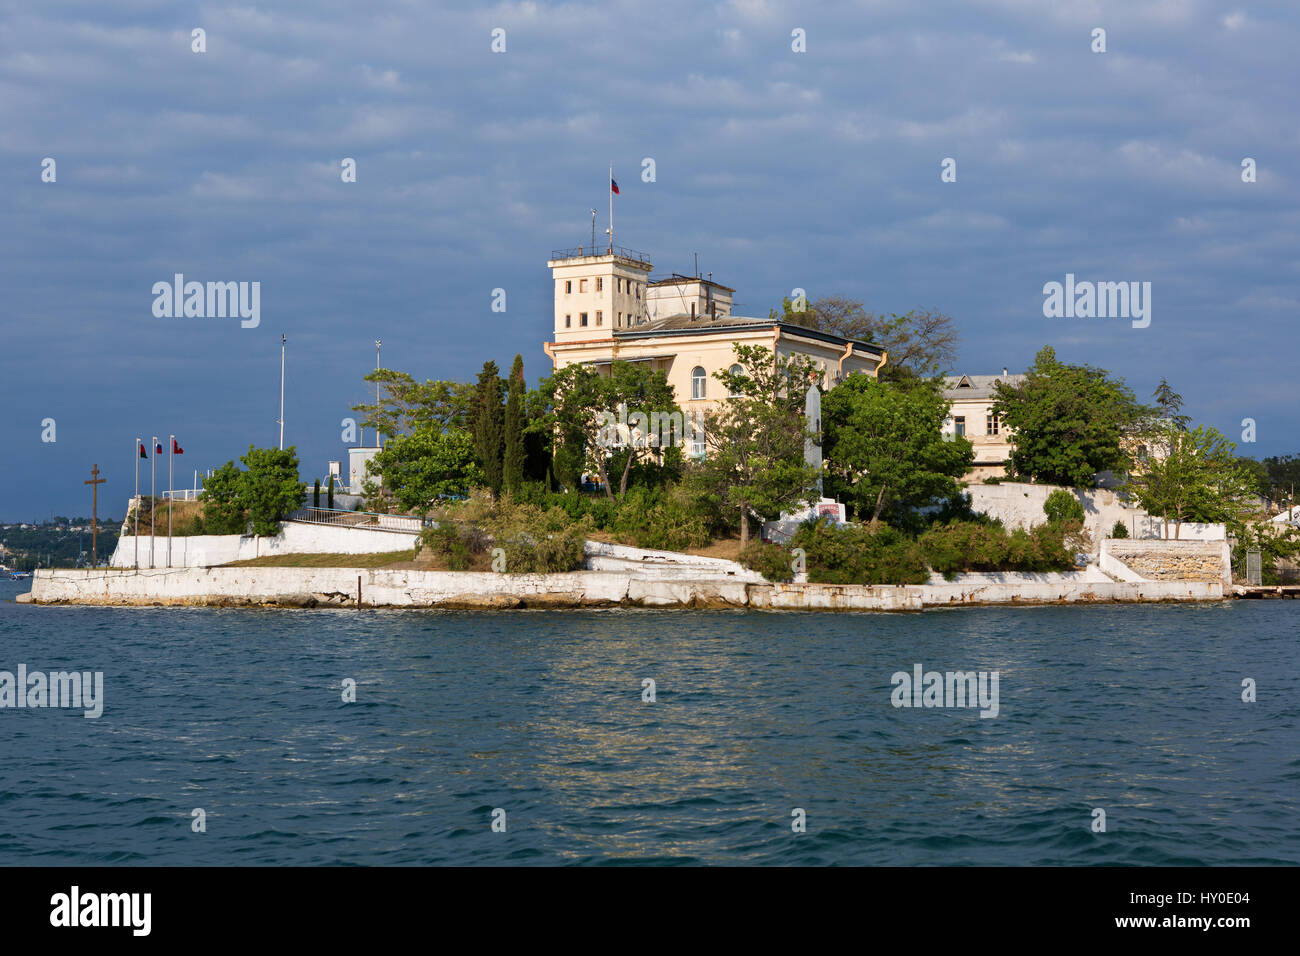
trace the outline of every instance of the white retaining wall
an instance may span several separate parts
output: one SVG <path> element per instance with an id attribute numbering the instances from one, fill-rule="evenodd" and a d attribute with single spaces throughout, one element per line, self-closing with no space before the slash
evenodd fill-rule
<path id="1" fill-rule="evenodd" d="M 1007 528 L 1028 528 L 1045 523 L 1044 502 L 1057 486 L 1012 482 L 1004 482 L 996 485 L 973 485 L 968 488 L 974 510 L 1000 519 Z M 1114 491 L 1103 489 L 1080 489 L 1066 488 L 1084 507 L 1084 526 L 1093 539 L 1095 554 L 1097 541 L 1109 537 L 1116 521 L 1123 523 L 1132 538 L 1146 539 L 1164 537 L 1162 519 L 1152 517 L 1139 507 L 1126 507 L 1122 498 Z M 1223 540 L 1227 537 L 1224 525 L 1183 523 L 1179 537 L 1184 540 Z"/>
<path id="2" fill-rule="evenodd" d="M 238 567 L 143 570 L 37 570 L 31 597 L 37 603 L 326 606 L 356 607 L 359 579 L 362 606 L 504 608 L 605 606 L 609 605 L 735 607 L 767 609 L 896 611 L 969 604 L 1019 604 L 1118 601 L 1198 601 L 1223 599 L 1223 584 L 1216 582 L 1169 582 L 1111 583 L 1079 580 L 990 582 L 985 575 L 940 585 L 888 586 L 805 584 L 753 584 L 733 579 L 660 580 L 623 572 L 588 571 L 543 575 L 510 575 L 481 572 L 407 571 L 335 568 Z"/>
<path id="3" fill-rule="evenodd" d="M 206 567 L 271 555 L 293 553 L 325 553 L 358 554 L 379 553 L 414 549 L 416 539 L 415 534 L 293 522 L 285 522 L 279 535 L 272 537 L 249 535 L 209 535 L 172 538 L 172 566 L 177 567 Z M 122 536 L 109 563 L 112 568 L 133 568 L 135 564 L 135 536 Z M 168 540 L 165 533 L 154 538 L 154 567 L 167 567 Z M 139 541 L 140 568 L 149 568 L 150 537 L 141 534 Z"/>

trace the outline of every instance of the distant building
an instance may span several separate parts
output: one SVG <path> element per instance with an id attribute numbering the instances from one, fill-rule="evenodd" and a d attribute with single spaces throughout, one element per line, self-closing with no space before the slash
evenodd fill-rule
<path id="1" fill-rule="evenodd" d="M 961 375 L 946 377 L 943 397 L 953 403 L 943 429 L 944 433 L 964 437 L 973 443 L 975 458 L 964 480 L 977 484 L 991 477 L 1005 477 L 1014 445 L 1012 432 L 1000 420 L 993 408 L 996 397 L 995 383 L 1000 382 L 1017 387 L 1025 382 L 1025 374 L 1010 374 L 1005 367 L 1001 375 Z"/>
<path id="2" fill-rule="evenodd" d="M 732 314 L 733 289 L 704 278 L 679 276 L 650 280 L 652 265 L 647 256 L 618 246 L 596 253 L 580 248 L 554 251 L 548 263 L 554 282 L 554 338 L 543 345 L 556 370 L 580 362 L 608 375 L 614 361 L 643 363 L 665 374 L 685 414 L 698 413 L 729 398 L 715 372 L 737 367 L 734 344 L 761 345 L 784 357 L 806 356 L 820 368 L 820 388 L 830 388 L 855 371 L 875 377 L 888 358 L 880 347 L 768 318 L 739 317 Z M 705 447 L 699 443 L 687 453 L 702 456 Z"/>

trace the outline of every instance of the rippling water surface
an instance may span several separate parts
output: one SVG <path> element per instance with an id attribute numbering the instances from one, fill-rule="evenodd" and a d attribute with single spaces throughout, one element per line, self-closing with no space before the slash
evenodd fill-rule
<path id="1" fill-rule="evenodd" d="M 28 607 L 7 602 L 23 585 L 0 583 L 0 670 L 103 670 L 106 707 L 98 720 L 61 710 L 0 709 L 4 744 L 0 775 L 0 864 L 480 864 L 543 863 L 894 864 L 1288 864 L 1300 863 L 1300 602 L 1245 601 L 1208 606 L 1112 606 L 958 610 L 906 615 L 648 611 L 509 612 L 317 611 Z M 999 670 L 1000 714 L 983 720 L 975 710 L 893 708 L 890 675 L 918 663 L 928 670 Z M 1106 810 L 1107 833 L 1090 832 L 1093 807 Z M 807 833 L 791 833 L 791 810 L 806 810 Z M 1245 677 L 1258 682 L 1258 702 L 1240 701 Z M 506 833 L 490 832 L 493 808 L 506 810 Z M 191 832 L 192 809 L 206 810 L 207 832 Z M 642 702 L 642 678 L 656 681 L 657 702 Z M 341 701 L 344 678 L 357 681 L 357 702 Z"/>

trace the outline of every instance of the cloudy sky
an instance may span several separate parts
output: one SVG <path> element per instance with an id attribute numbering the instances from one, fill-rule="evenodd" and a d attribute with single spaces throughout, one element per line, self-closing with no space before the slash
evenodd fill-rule
<path id="1" fill-rule="evenodd" d="M 132 490 L 134 438 L 177 433 L 185 451 L 176 480 L 278 439 L 279 335 L 289 336 L 286 442 L 298 447 L 307 481 L 345 454 L 340 431 L 382 337 L 385 364 L 423 378 L 472 378 L 484 360 L 523 356 L 530 383 L 549 369 L 540 345 L 551 333 L 550 249 L 589 242 L 592 206 L 604 227 L 610 161 L 621 186 L 614 217 L 619 243 L 650 253 L 658 276 L 700 268 L 736 290 L 737 313 L 763 316 L 794 288 L 855 297 L 882 313 L 929 306 L 953 315 L 961 329 L 960 371 L 1022 370 L 1048 342 L 1064 360 L 1108 367 L 1144 398 L 1167 375 L 1194 417 L 1239 440 L 1245 417 L 1257 421 L 1256 456 L 1300 451 L 1297 212 L 1300 10 L 1293 1 L 1217 4 L 1202 0 L 895 0 L 832 2 L 438 4 L 429 0 L 255 4 L 126 0 L 37 4 L 0 1 L 0 270 L 3 274 L 0 435 L 9 460 L 0 477 L 0 519 L 89 513 L 86 473 L 97 462 L 107 478 L 101 511 L 120 517 Z M 1135 329 L 1127 319 L 1044 318 L 1043 286 L 1070 273 L 1080 280 L 1151 282 L 1151 325 Z M 236 318 L 155 318 L 151 288 L 178 272 L 188 280 L 261 282 L 261 325 L 243 329 Z M 492 289 L 507 290 L 507 311 L 492 312 Z M 340 177 L 344 157 L 357 160 L 355 184 Z M 193 29 L 206 30 L 206 53 L 192 52 Z M 944 159 L 956 160 L 956 182 L 940 181 Z M 1243 159 L 1255 160 L 1256 182 L 1242 182 Z M 55 182 L 41 180 L 45 158 L 55 160 Z M 492 52 L 495 28 L 504 30 L 505 53 Z M 1095 29 L 1105 29 L 1105 53 L 1093 52 Z M 644 159 L 654 159 L 654 182 L 642 181 Z"/>

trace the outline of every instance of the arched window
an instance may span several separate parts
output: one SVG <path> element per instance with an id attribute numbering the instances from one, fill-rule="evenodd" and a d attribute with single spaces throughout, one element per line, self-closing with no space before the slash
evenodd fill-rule
<path id="1" fill-rule="evenodd" d="M 742 366 L 738 364 L 734 364 L 729 370 L 731 374 L 738 376 L 743 375 L 743 370 Z M 731 398 L 737 398 L 742 397 L 740 393 L 733 390 L 729 393 Z"/>
<path id="2" fill-rule="evenodd" d="M 706 384 L 707 378 L 705 369 L 698 366 L 693 369 L 692 376 L 692 399 L 702 399 L 706 398 Z"/>

